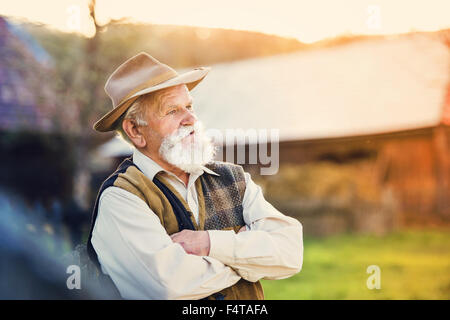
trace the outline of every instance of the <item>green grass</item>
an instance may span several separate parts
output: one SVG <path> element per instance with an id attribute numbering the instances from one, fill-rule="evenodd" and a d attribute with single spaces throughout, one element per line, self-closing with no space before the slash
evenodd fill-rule
<path id="1" fill-rule="evenodd" d="M 264 288 L 266 299 L 287 299 L 291 300 L 314 299 L 450 299 L 450 233 L 447 229 L 443 231 L 429 230 L 409 230 L 389 234 L 384 236 L 347 234 L 322 238 L 304 238 L 304 260 L 301 272 L 290 278 L 282 280 L 262 280 Z M 366 282 L 370 274 L 366 273 L 366 268 L 371 265 L 376 265 L 380 267 L 381 275 L 381 289 L 368 289 Z"/>

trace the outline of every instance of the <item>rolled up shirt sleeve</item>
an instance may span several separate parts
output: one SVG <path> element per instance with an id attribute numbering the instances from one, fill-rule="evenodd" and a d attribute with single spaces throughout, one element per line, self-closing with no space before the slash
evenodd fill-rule
<path id="1" fill-rule="evenodd" d="M 233 268 L 243 278 L 249 281 L 256 281 L 262 278 L 267 279 L 282 279 L 293 275 L 301 270 L 303 259 L 303 246 L 302 225 L 298 220 L 284 215 L 265 200 L 260 186 L 254 183 L 249 173 L 245 172 L 246 186 L 243 202 L 243 210 L 244 220 L 249 230 L 237 234 L 233 231 L 208 230 L 210 238 L 210 251 L 209 256 L 214 258 Z"/>
<path id="2" fill-rule="evenodd" d="M 158 218 L 145 202 L 135 195 L 117 187 L 109 187 L 101 194 L 97 219 L 93 230 L 92 243 L 97 254 L 103 271 L 109 275 L 117 287 L 123 298 L 128 299 L 199 299 L 210 295 L 234 284 L 241 278 L 234 270 L 213 257 L 202 257 L 194 255 L 186 254 L 181 245 L 173 242 L 161 224 Z"/>

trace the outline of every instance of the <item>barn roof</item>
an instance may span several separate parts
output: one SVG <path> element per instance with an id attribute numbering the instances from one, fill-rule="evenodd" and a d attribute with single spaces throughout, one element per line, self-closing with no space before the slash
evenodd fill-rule
<path id="1" fill-rule="evenodd" d="M 215 128 L 221 130 L 236 128 L 247 129 L 279 129 L 281 141 L 347 137 L 408 130 L 437 125 L 441 122 L 450 126 L 450 50 L 436 34 L 414 34 L 365 40 L 339 46 L 309 50 L 269 57 L 244 60 L 214 65 L 205 80 L 192 91 L 196 112 L 207 128 Z M 103 156 L 112 157 L 131 154 L 129 145 L 121 139 L 113 138 L 99 150 Z"/>
<path id="2" fill-rule="evenodd" d="M 222 130 L 229 128 L 258 129 L 280 129 L 280 140 L 297 140 L 336 137 L 380 133 L 388 131 L 398 131 L 436 125 L 440 122 L 450 71 L 450 50 L 435 33 L 406 35 L 377 39 L 370 39 L 339 46 L 309 50 L 264 58 L 252 59 L 215 65 L 202 83 L 192 92 L 197 113 L 207 128 L 216 128 Z"/>

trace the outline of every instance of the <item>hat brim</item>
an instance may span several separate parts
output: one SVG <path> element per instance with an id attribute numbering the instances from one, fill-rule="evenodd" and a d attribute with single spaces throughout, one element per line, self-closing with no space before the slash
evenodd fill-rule
<path id="1" fill-rule="evenodd" d="M 197 84 L 200 83 L 210 70 L 211 68 L 201 67 L 179 75 L 171 79 L 165 81 L 157 85 L 143 89 L 135 93 L 112 110 L 106 114 L 94 124 L 93 128 L 97 131 L 104 132 L 115 130 L 116 122 L 138 97 L 146 94 L 170 87 L 182 84 L 186 84 L 187 88 L 190 90 L 194 89 Z"/>

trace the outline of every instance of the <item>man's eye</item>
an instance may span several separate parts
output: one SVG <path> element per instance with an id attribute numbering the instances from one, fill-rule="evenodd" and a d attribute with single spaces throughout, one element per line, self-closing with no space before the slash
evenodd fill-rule
<path id="1" fill-rule="evenodd" d="M 177 113 L 176 112 L 176 109 L 174 109 L 170 111 L 166 114 L 168 115 Z"/>

